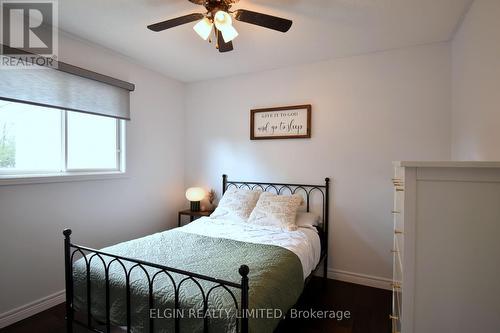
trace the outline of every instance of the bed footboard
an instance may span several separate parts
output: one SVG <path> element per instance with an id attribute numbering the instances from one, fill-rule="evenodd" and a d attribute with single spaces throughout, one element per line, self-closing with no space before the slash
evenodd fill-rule
<path id="1" fill-rule="evenodd" d="M 208 306 L 208 299 L 211 290 L 220 287 L 229 292 L 234 300 L 236 309 L 239 313 L 237 321 L 237 328 L 239 332 L 248 333 L 249 281 L 248 277 L 249 269 L 247 265 L 241 265 L 238 270 L 241 277 L 240 283 L 222 280 L 193 272 L 185 271 L 152 263 L 111 254 L 71 243 L 71 230 L 66 228 L 63 232 L 64 237 L 65 267 L 66 309 L 66 333 L 73 333 L 73 324 L 77 324 L 96 332 L 111 332 L 111 315 L 109 269 L 113 262 L 118 262 L 124 270 L 126 277 L 126 324 L 127 332 L 131 331 L 132 322 L 131 299 L 131 290 L 129 278 L 131 271 L 138 267 L 144 271 L 148 280 L 149 288 L 149 310 L 153 309 L 155 296 L 153 290 L 155 279 L 160 273 L 166 274 L 172 282 L 175 292 L 174 310 L 179 310 L 179 292 L 182 281 L 190 280 L 199 286 L 203 297 L 203 331 L 208 333 L 209 319 L 207 312 Z M 91 290 L 90 265 L 93 257 L 98 257 L 103 264 L 105 279 L 105 327 L 104 331 L 98 329 L 93 326 L 91 307 Z M 87 286 L 86 290 L 87 318 L 86 323 L 75 318 L 73 262 L 77 252 L 85 259 L 87 276 L 86 280 Z M 198 280 L 211 282 L 215 285 L 206 294 L 199 284 Z M 241 296 L 239 306 L 233 293 L 229 288 L 241 289 Z M 186 277 L 177 285 L 171 275 L 173 273 Z M 154 332 L 156 319 L 149 317 L 149 332 Z M 175 332 L 178 333 L 180 329 L 180 318 L 176 316 L 174 322 Z M 150 276 L 145 268 L 152 268 L 158 270 L 154 275 Z M 128 270 L 124 262 L 134 264 Z M 103 257 L 111 259 L 107 266 Z"/>

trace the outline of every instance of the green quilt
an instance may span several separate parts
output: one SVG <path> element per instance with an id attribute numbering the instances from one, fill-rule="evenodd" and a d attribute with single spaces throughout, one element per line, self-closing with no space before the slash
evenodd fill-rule
<path id="1" fill-rule="evenodd" d="M 170 230 L 105 248 L 101 251 L 141 260 L 234 282 L 239 284 L 241 277 L 238 272 L 240 265 L 245 264 L 250 267 L 249 280 L 249 303 L 255 318 L 250 319 L 250 332 L 273 332 L 281 318 L 268 318 L 278 314 L 284 315 L 296 303 L 303 289 L 303 272 L 299 258 L 291 251 L 277 246 L 255 244 L 219 238 L 214 238 L 187 233 L 180 230 Z M 233 299 L 229 293 L 222 288 L 216 288 L 209 295 L 209 332 L 237 332 L 238 318 Z M 156 277 L 154 284 L 154 308 L 153 312 L 155 332 L 174 332 L 174 290 L 172 282 L 164 273 Z M 132 322 L 132 332 L 149 332 L 149 292 L 146 274 L 137 266 L 130 274 Z M 199 287 L 192 281 L 186 280 L 180 289 L 179 298 L 181 311 L 176 313 L 180 318 L 180 332 L 203 332 L 203 318 L 187 309 L 203 310 L 203 299 Z M 113 262 L 110 267 L 109 275 L 110 287 L 111 321 L 114 326 L 126 326 L 126 303 L 125 272 L 118 262 Z M 91 305 L 93 318 L 105 322 L 105 276 L 103 264 L 98 257 L 93 257 L 91 265 Z M 85 312 L 86 306 L 86 263 L 81 259 L 74 263 L 74 273 L 75 309 Z M 216 284 L 198 279 L 205 293 Z M 177 286 L 186 277 L 173 273 L 172 276 Z M 237 300 L 240 304 L 240 290 L 230 287 Z M 148 268 L 148 272 L 151 277 L 159 270 Z M 134 264 L 125 262 L 127 269 L 131 268 Z M 103 257 L 107 264 L 113 259 Z M 265 311 L 271 309 L 272 313 Z"/>

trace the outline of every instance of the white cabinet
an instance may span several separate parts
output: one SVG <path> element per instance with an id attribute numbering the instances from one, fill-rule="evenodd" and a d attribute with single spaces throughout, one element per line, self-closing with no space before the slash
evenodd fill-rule
<path id="1" fill-rule="evenodd" d="M 393 275 L 393 332 L 412 333 L 440 333 L 444 332 L 465 333 L 473 332 L 490 333 L 500 333 L 500 163 L 492 162 L 395 162 L 394 185 L 394 244 L 392 249 L 394 262 Z"/>

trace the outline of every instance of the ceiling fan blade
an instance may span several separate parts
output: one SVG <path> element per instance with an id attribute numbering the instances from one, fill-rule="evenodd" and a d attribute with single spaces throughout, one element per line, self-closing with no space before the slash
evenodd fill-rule
<path id="1" fill-rule="evenodd" d="M 224 40 L 221 32 L 216 29 L 215 28 L 215 32 L 217 36 L 217 40 L 219 52 L 223 53 L 233 51 L 233 45 L 232 41 L 231 41 L 227 43 Z"/>
<path id="2" fill-rule="evenodd" d="M 287 32 L 291 27 L 293 22 L 290 20 L 277 17 L 247 10 L 239 9 L 234 12 L 234 16 L 236 20 L 260 26 L 275 30 L 282 32 Z"/>
<path id="3" fill-rule="evenodd" d="M 195 21 L 200 20 L 204 18 L 204 14 L 198 13 L 195 13 L 187 15 L 168 20 L 147 26 L 147 28 L 153 31 L 157 32 L 161 31 L 181 25 L 189 23 Z"/>

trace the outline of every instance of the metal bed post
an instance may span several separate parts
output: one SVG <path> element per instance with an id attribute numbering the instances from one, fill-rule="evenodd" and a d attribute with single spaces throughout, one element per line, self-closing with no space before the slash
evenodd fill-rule
<path id="1" fill-rule="evenodd" d="M 241 289 L 242 287 L 241 296 L 241 300 L 242 322 L 241 333 L 248 333 L 249 320 L 248 316 L 249 302 L 248 296 L 249 290 L 249 278 L 248 280 L 249 267 L 245 265 L 240 265 L 239 272 L 241 276 Z"/>
<path id="2" fill-rule="evenodd" d="M 326 250 L 325 255 L 323 271 L 323 277 L 326 282 L 327 277 L 328 261 L 328 241 L 329 235 L 328 231 L 329 207 L 329 190 L 330 178 L 325 178 L 325 200 L 324 211 L 325 209 L 324 216 L 324 233 L 325 237 L 324 241 Z"/>
<path id="3" fill-rule="evenodd" d="M 65 303 L 66 311 L 66 333 L 73 333 L 73 310 L 72 306 L 73 294 L 72 264 L 71 259 L 71 239 L 70 237 L 72 232 L 71 229 L 65 229 L 63 232 L 64 237 L 65 267 L 65 271 L 66 305 Z"/>
<path id="4" fill-rule="evenodd" d="M 227 177 L 229 177 L 225 174 L 223 174 L 222 178 L 223 176 L 222 193 L 223 195 L 226 191 L 227 183 Z"/>

